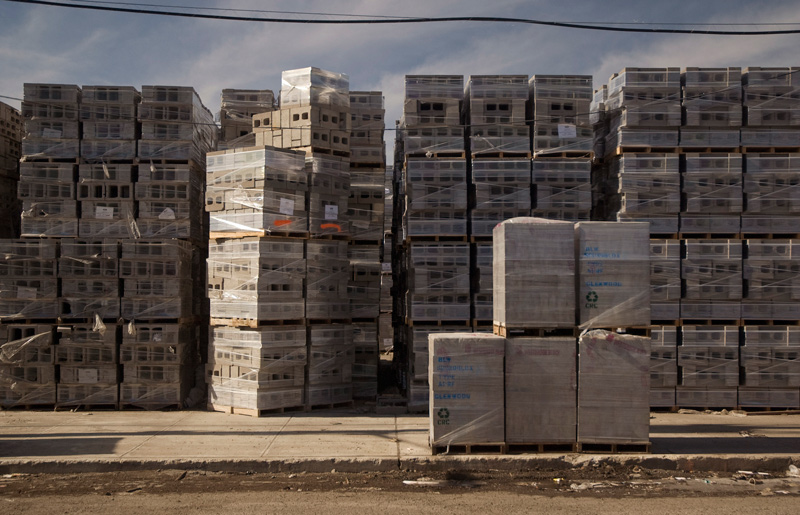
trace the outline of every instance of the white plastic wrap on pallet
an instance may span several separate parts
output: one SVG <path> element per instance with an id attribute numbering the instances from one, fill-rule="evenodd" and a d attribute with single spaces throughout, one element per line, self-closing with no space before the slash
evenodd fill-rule
<path id="1" fill-rule="evenodd" d="M 504 443 L 504 387 L 503 370 L 505 339 L 494 335 L 471 333 L 450 333 L 452 334 L 430 336 L 430 358 L 429 373 L 430 395 L 430 443 L 432 447 L 445 447 L 451 445 L 491 443 Z"/>
<path id="2" fill-rule="evenodd" d="M 577 412 L 577 390 L 578 380 L 576 366 L 576 340 L 571 337 L 534 338 L 515 337 L 506 339 L 505 398 L 505 442 L 510 444 L 541 443 L 568 443 L 576 441 Z"/>
<path id="3" fill-rule="evenodd" d="M 646 337 L 611 333 L 603 330 L 593 330 L 579 337 L 579 370 L 577 431 L 579 443 L 649 443 L 650 413 L 649 405 L 650 377 L 650 338 Z"/>
<path id="4" fill-rule="evenodd" d="M 650 325 L 650 245 L 648 224 L 635 222 L 627 223 L 605 222 L 580 222 L 575 225 L 575 241 L 578 265 L 578 289 L 577 293 L 578 321 L 581 328 L 646 326 Z"/>
<path id="5" fill-rule="evenodd" d="M 510 328 L 519 327 L 573 327 L 575 323 L 575 267 L 574 232 L 573 223 L 535 218 L 516 218 L 499 223 L 494 229 L 493 238 L 494 260 L 493 267 L 494 323 Z"/>

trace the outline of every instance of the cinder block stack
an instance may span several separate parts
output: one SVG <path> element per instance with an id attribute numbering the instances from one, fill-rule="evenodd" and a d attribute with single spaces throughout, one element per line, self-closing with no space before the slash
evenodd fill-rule
<path id="1" fill-rule="evenodd" d="M 56 401 L 56 372 L 53 346 L 55 342 L 54 328 L 58 312 L 57 241 L 44 239 L 18 240 L 0 239 L 0 289 L 3 293 L 0 300 L 0 393 L 0 401 L 3 407 L 20 406 L 54 405 Z"/>
<path id="2" fill-rule="evenodd" d="M 800 129 L 792 115 L 800 109 L 797 99 L 798 68 L 687 68 L 681 73 L 682 95 L 675 97 L 675 69 L 625 69 L 610 79 L 607 89 L 597 90 L 593 105 L 602 111 L 596 121 L 610 123 L 605 145 L 606 161 L 595 170 L 594 190 L 609 202 L 596 202 L 597 217 L 651 222 L 651 317 L 663 331 L 677 330 L 676 357 L 685 343 L 681 327 L 695 324 L 753 326 L 794 321 L 800 314 L 800 301 L 791 292 L 796 279 L 790 249 L 799 224 L 794 201 L 796 182 Z M 737 406 L 736 388 L 747 388 L 744 376 L 735 384 L 716 384 L 714 394 L 698 393 L 691 382 L 695 376 L 678 374 L 676 405 L 732 408 Z M 647 121 L 647 130 L 622 127 L 624 116 L 631 126 L 630 106 L 653 116 L 640 117 L 638 124 Z M 673 142 L 673 105 L 677 97 L 683 110 L 679 142 Z M 663 407 L 669 397 L 667 384 L 654 385 L 653 400 Z M 666 358 L 654 355 L 654 366 L 665 365 Z M 779 395 L 773 399 L 794 400 L 794 395 Z M 765 402 L 772 398 L 765 393 L 759 400 Z M 681 194 L 679 209 L 676 203 L 677 192 Z M 645 110 L 639 109 L 643 101 L 649 103 Z"/>
<path id="3" fill-rule="evenodd" d="M 739 129 L 742 124 L 742 77 L 740 68 L 690 68 L 683 69 L 682 78 L 682 91 L 683 121 L 680 131 L 680 146 L 685 150 L 693 149 L 699 152 L 707 152 L 711 149 L 736 149 L 739 145 Z"/>
<path id="4" fill-rule="evenodd" d="M 784 148 L 796 148 L 800 146 L 800 107 L 798 107 L 798 93 L 800 89 L 800 67 L 774 67 L 768 68 L 750 67 L 744 69 L 742 76 L 744 115 L 745 124 L 741 131 L 741 148 L 746 154 L 757 153 L 765 150 Z M 748 233 L 750 229 L 743 229 Z"/>
<path id="5" fill-rule="evenodd" d="M 531 152 L 530 129 L 527 123 L 528 75 L 503 75 L 491 76 L 473 75 L 468 78 L 465 89 L 464 119 L 469 129 L 469 223 L 472 263 L 472 325 L 474 330 L 488 331 L 491 323 L 492 290 L 491 275 L 491 231 L 497 223 L 510 218 L 530 216 L 531 206 L 531 181 L 530 160 Z M 487 271 L 486 255 L 490 258 Z"/>
<path id="6" fill-rule="evenodd" d="M 800 351 L 800 328 L 791 326 L 747 326 L 744 330 L 744 340 L 741 349 L 741 364 L 744 374 L 744 385 L 739 388 L 739 405 L 743 407 L 767 407 L 780 406 L 787 407 L 800 405 Z"/>
<path id="7" fill-rule="evenodd" d="M 212 242 L 209 249 L 208 275 L 211 321 L 207 374 L 210 406 L 214 409 L 258 414 L 263 410 L 298 408 L 305 406 L 305 371 L 307 362 L 306 307 L 306 241 L 308 226 L 306 206 L 307 177 L 304 152 L 269 148 L 246 148 L 208 154 L 206 209 L 210 211 Z"/>
<path id="8" fill-rule="evenodd" d="M 265 90 L 223 89 L 221 95 L 221 102 L 219 115 L 220 133 L 218 148 L 222 150 L 251 147 L 255 145 L 255 136 L 253 132 L 253 116 L 273 109 L 275 105 L 274 91 Z"/>
<path id="9" fill-rule="evenodd" d="M 0 238 L 14 238 L 20 235 L 20 212 L 21 206 L 17 196 L 17 191 L 19 176 L 19 161 L 21 156 L 22 122 L 21 113 L 16 109 L 0 101 L 0 218 L 11 221 L 0 227 Z"/>
<path id="10" fill-rule="evenodd" d="M 429 404 L 427 335 L 444 325 L 468 327 L 470 320 L 470 251 L 468 242 L 468 177 L 464 128 L 461 124 L 462 105 L 464 100 L 464 82 L 462 76 L 406 76 L 403 118 L 399 124 L 397 149 L 399 155 L 394 167 L 399 178 L 401 196 L 397 198 L 401 237 L 395 265 L 397 272 L 394 288 L 404 297 L 395 314 L 396 325 L 394 358 L 401 366 L 401 384 L 407 390 L 409 409 L 413 411 L 427 411 Z"/>
<path id="11" fill-rule="evenodd" d="M 559 76 L 535 75 L 529 81 L 530 104 L 529 111 L 533 126 L 533 153 L 532 174 L 533 196 L 532 216 L 559 220 L 580 221 L 589 220 L 592 204 L 591 181 L 591 165 L 593 154 L 593 129 L 590 119 L 590 106 L 592 98 L 592 76 L 569 75 Z"/>
<path id="12" fill-rule="evenodd" d="M 505 347 L 505 339 L 491 334 L 461 333 L 430 335 L 429 382 L 431 386 L 431 395 L 429 411 L 430 428 L 429 437 L 433 453 L 449 452 L 452 446 L 501 445 L 505 442 L 504 419 L 504 385 L 503 378 Z"/>
<path id="13" fill-rule="evenodd" d="M 671 408 L 675 406 L 675 389 L 678 383 L 677 353 L 678 337 L 678 327 L 658 326 L 652 329 L 651 336 L 650 381 L 650 406 L 660 408 Z"/>
<path id="14" fill-rule="evenodd" d="M 211 298 L 212 334 L 209 352 L 216 360 L 209 364 L 209 403 L 213 409 L 258 415 L 266 411 L 336 405 L 352 401 L 354 350 L 348 282 L 353 276 L 348 256 L 350 173 L 350 104 L 348 76 L 312 68 L 282 72 L 281 107 L 252 116 L 257 147 L 237 148 L 209 155 L 207 210 L 211 212 L 212 236 L 209 289 Z M 301 328 L 305 337 L 301 353 L 295 333 L 290 346 L 281 341 L 287 325 Z M 240 356 L 228 352 L 236 340 L 251 341 L 252 350 Z M 259 362 L 250 361 L 256 354 L 263 356 Z M 377 340 L 377 324 L 372 336 Z"/>
<path id="15" fill-rule="evenodd" d="M 571 222 L 536 218 L 517 218 L 500 223 L 494 230 L 494 333 L 506 337 L 506 444 L 511 445 L 536 445 L 540 449 L 561 444 L 586 451 L 598 446 L 619 450 L 624 445 L 648 446 L 649 424 L 650 337 L 614 333 L 600 328 L 649 333 L 649 233 L 647 225 L 638 223 Z M 537 407 L 533 410 L 521 409 L 532 404 Z"/>
<path id="16" fill-rule="evenodd" d="M 615 155 L 640 149 L 653 149 L 674 148 L 678 146 L 681 121 L 681 74 L 679 68 L 632 68 L 628 67 L 610 77 L 608 85 L 608 96 L 605 102 L 605 107 L 609 117 L 609 132 L 606 138 L 605 150 L 606 156 Z"/>
<path id="17" fill-rule="evenodd" d="M 59 323 L 53 338 L 58 381 L 56 397 L 50 401 L 57 406 L 100 406 L 151 408 L 185 405 L 200 353 L 196 324 L 202 324 L 205 311 L 202 261 L 206 246 L 202 198 L 202 176 L 205 152 L 215 144 L 213 119 L 192 88 L 153 86 L 143 88 L 145 101 L 134 87 L 25 84 L 26 154 L 23 158 L 19 197 L 23 200 L 22 237 L 51 238 L 53 263 L 59 263 L 51 281 L 39 281 L 42 298 L 52 298 L 46 310 L 37 309 L 37 290 L 22 290 L 28 302 L 0 315 L 27 324 Z M 181 336 L 168 344 L 181 346 L 183 353 L 172 356 L 168 365 L 160 358 L 147 359 L 169 349 L 158 340 L 151 341 L 151 354 L 138 354 L 132 365 L 120 368 L 120 340 L 135 337 L 138 324 L 154 322 Z M 10 242 L 17 256 L 27 242 Z M 147 392 L 155 388 L 164 394 L 156 397 Z"/>
<path id="18" fill-rule="evenodd" d="M 739 383 L 739 328 L 735 326 L 696 326 L 684 325 L 681 329 L 682 342 L 678 350 L 678 364 L 681 376 L 681 385 L 676 388 L 676 401 L 680 406 L 705 408 L 710 407 L 724 407 L 736 404 L 736 388 Z"/>
<path id="19" fill-rule="evenodd" d="M 7 323 L 0 326 L 0 407 L 50 405 L 54 404 L 56 397 L 56 388 L 54 358 L 54 326 L 49 324 L 21 324 Z M 1 263 L 0 269 L 6 270 L 6 263 Z"/>

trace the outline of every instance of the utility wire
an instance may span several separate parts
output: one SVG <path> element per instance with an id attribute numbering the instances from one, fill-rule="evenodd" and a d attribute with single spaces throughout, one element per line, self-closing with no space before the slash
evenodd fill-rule
<path id="1" fill-rule="evenodd" d="M 444 17 L 384 18 L 373 17 L 366 19 L 305 19 L 234 16 L 132 8 L 79 4 L 68 4 L 43 0 L 5 0 L 3 1 L 35 5 L 52 6 L 122 13 L 155 15 L 201 19 L 271 23 L 338 25 L 370 25 L 466 22 L 523 24 L 598 31 L 636 33 L 662 34 L 713 35 L 744 36 L 800 34 L 800 29 L 762 30 L 749 31 L 731 30 L 713 30 L 662 28 L 618 27 L 581 23 L 550 21 L 523 18 L 472 16 Z"/>

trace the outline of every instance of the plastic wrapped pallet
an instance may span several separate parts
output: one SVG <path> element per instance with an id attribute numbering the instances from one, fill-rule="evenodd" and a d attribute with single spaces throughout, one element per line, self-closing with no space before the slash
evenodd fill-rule
<path id="1" fill-rule="evenodd" d="M 506 339 L 505 356 L 506 360 L 505 375 L 505 441 L 510 444 L 557 443 L 570 443 L 576 441 L 577 394 L 576 341 L 571 337 L 533 338 L 517 337 Z"/>
<path id="2" fill-rule="evenodd" d="M 263 147 L 251 147 L 242 149 L 211 153 L 207 155 L 206 198 L 206 210 L 210 215 L 210 231 L 215 232 L 231 232 L 272 231 L 304 233 L 308 230 L 306 195 L 309 179 L 305 170 L 305 154 L 301 152 Z"/>
<path id="3" fill-rule="evenodd" d="M 575 260 L 573 223 L 522 217 L 504 221 L 496 226 L 493 233 L 494 262 L 493 267 L 494 324 L 508 328 L 545 327 L 575 327 Z"/>
<path id="4" fill-rule="evenodd" d="M 433 449 L 455 445 L 490 443 L 501 444 L 504 440 L 504 376 L 503 368 L 505 345 L 505 338 L 488 334 L 466 333 L 453 333 L 444 335 L 431 335 L 430 340 L 430 360 L 429 373 L 430 395 L 430 444 Z"/>
<path id="5" fill-rule="evenodd" d="M 637 222 L 624 223 L 608 222 L 578 222 L 575 227 L 576 236 L 575 241 L 578 264 L 578 320 L 581 328 L 650 326 L 650 245 L 648 224 Z"/>
<path id="6" fill-rule="evenodd" d="M 310 105 L 341 106 L 349 106 L 350 101 L 349 90 L 349 78 L 346 74 L 332 72 L 313 67 L 282 71 L 282 84 L 280 92 L 280 107 Z"/>
<path id="7" fill-rule="evenodd" d="M 578 431 L 578 443 L 623 444 L 643 444 L 649 442 L 650 337 L 617 334 L 602 330 L 594 330 L 584 334 L 579 338 Z"/>
<path id="8" fill-rule="evenodd" d="M 44 405 L 54 405 L 56 398 L 56 389 L 54 369 L 54 339 L 53 326 L 46 324 L 0 324 L 0 407 Z"/>
<path id="9" fill-rule="evenodd" d="M 681 371 L 681 386 L 695 388 L 727 389 L 739 386 L 739 331 L 737 326 L 698 326 L 684 325 L 681 330 L 682 334 L 682 344 L 678 349 L 678 365 Z"/>
<path id="10" fill-rule="evenodd" d="M 0 240 L 0 321 L 4 322 L 16 320 L 39 319 L 53 319 L 57 317 L 58 305 L 56 300 L 58 295 L 57 266 L 57 256 L 58 243 L 54 240 L 26 239 L 16 240 Z"/>
<path id="11" fill-rule="evenodd" d="M 741 365 L 744 370 L 744 386 L 753 387 L 775 389 L 796 388 L 800 386 L 800 327 L 792 326 L 746 326 L 744 334 L 744 344 L 741 348 Z M 789 405 L 779 404 L 775 407 Z"/>

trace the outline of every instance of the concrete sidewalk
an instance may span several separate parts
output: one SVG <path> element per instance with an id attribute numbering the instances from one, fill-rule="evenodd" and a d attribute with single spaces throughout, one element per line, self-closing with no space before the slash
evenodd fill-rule
<path id="1" fill-rule="evenodd" d="M 776 415 L 652 414 L 651 425 L 652 454 L 606 454 L 444 455 L 431 456 L 428 441 L 428 417 L 416 415 L 374 415 L 349 408 L 316 413 L 291 413 L 260 418 L 199 411 L 163 412 L 50 412 L 0 411 L 0 473 L 91 472 L 172 468 L 228 471 L 317 472 L 349 472 L 398 470 L 495 469 L 512 471 L 539 468 L 560 470 L 585 466 L 587 462 L 602 462 L 679 471 L 734 471 L 742 469 L 783 473 L 791 463 L 800 464 L 800 415 Z"/>

